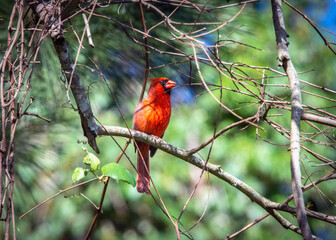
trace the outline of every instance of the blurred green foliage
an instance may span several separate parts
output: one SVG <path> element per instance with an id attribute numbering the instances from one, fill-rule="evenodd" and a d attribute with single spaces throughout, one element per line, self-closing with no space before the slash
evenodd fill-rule
<path id="1" fill-rule="evenodd" d="M 55 193 L 70 186 L 72 173 L 75 168 L 81 166 L 84 155 L 82 146 L 89 148 L 82 134 L 78 114 L 70 108 L 65 93 L 64 78 L 61 74 L 59 62 L 50 40 L 46 38 L 41 47 L 39 57 L 40 64 L 36 64 L 29 94 L 35 101 L 30 110 L 52 120 L 50 124 L 29 116 L 22 119 L 17 131 L 15 146 L 16 166 L 15 211 L 17 217 Z M 132 114 L 139 97 L 145 66 L 144 48 L 136 44 L 128 38 L 121 27 L 111 21 L 93 16 L 90 23 L 95 48 L 91 48 L 84 39 L 84 47 L 79 56 L 77 69 L 83 83 L 87 88 L 95 116 L 103 125 L 126 126 L 106 85 L 110 86 L 120 105 L 128 126 L 132 126 Z M 210 162 L 220 164 L 224 170 L 244 181 L 260 193 L 274 201 L 283 202 L 291 193 L 291 184 L 288 147 L 289 141 L 266 125 L 262 124 L 266 131 L 258 133 L 263 137 L 282 146 L 273 145 L 256 138 L 256 129 L 251 127 L 243 131 L 234 131 L 217 139 L 211 153 Z M 181 229 L 188 229 L 196 224 L 189 232 L 194 239 L 222 239 L 265 214 L 263 210 L 234 188 L 205 172 L 203 178 L 181 219 Z M 162 239 L 176 239 L 176 235 L 172 224 L 150 197 L 138 194 L 130 184 L 110 182 L 103 208 L 91 239 Z M 17 235 L 19 239 L 83 239 L 96 211 L 89 201 L 79 195 L 80 191 L 98 205 L 104 184 L 96 181 L 57 197 L 20 220 L 16 218 Z M 250 4 L 237 19 L 224 28 L 203 40 L 212 43 L 226 38 L 249 44 L 263 51 L 230 42 L 219 53 L 223 61 L 277 68 L 277 53 L 270 5 L 266 0 L 259 4 Z M 170 124 L 163 139 L 176 146 L 187 149 L 194 147 L 210 138 L 213 134 L 219 105 L 198 86 L 173 95 L 176 99 Z M 315 70 L 300 76 L 304 80 L 330 88 L 335 90 L 335 58 L 307 22 L 284 5 L 284 11 L 292 59 L 298 71 Z M 200 176 L 201 170 L 159 150 L 151 162 L 151 176 L 171 215 L 177 218 Z M 273 218 L 267 218 L 234 239 L 301 239 L 298 235 L 281 227 Z M 111 16 L 127 24 L 131 21 L 136 28 L 142 29 L 137 4 L 122 4 L 96 10 L 97 12 Z M 247 108 L 250 97 L 223 91 L 222 102 L 232 109 L 243 107 L 235 112 L 245 117 L 255 114 L 257 104 Z M 114 162 L 121 150 L 109 136 L 96 139 L 100 150 L 99 158 L 103 165 Z M 176 70 L 189 74 L 189 62 L 152 70 L 149 77 L 166 76 L 183 84 L 189 80 Z M 304 196 L 312 203 L 314 209 L 336 215 L 335 208 L 323 200 L 316 191 L 312 190 Z M 237 12 L 239 8 L 228 8 L 200 15 L 202 21 L 227 21 Z M 332 239 L 336 232 L 333 226 L 314 220 L 310 220 L 313 233 L 326 239 Z M 150 57 L 152 67 L 180 60 L 151 50 Z M 5 47 L 6 31 L 11 5 L 7 4 L 0 16 L 5 19 L 1 24 L 1 50 Z M 218 73 L 204 64 L 200 66 L 207 82 L 218 84 Z M 218 130 L 238 120 L 230 114 L 221 109 Z M 73 55 L 77 52 L 78 42 L 68 23 L 66 37 Z M 310 3 L 318 9 L 311 10 L 307 1 L 298 1 L 296 5 L 302 9 L 310 9 L 313 14 L 323 14 L 327 6 Z M 196 17 L 190 9 L 172 16 L 174 20 L 193 22 Z M 268 90 L 286 100 L 290 99 L 289 89 L 279 87 Z M 152 35 L 167 41 L 171 36 L 162 24 Z M 160 20 L 158 15 L 145 8 L 148 28 Z M 82 35 L 83 23 L 80 15 L 70 21 L 78 35 Z M 310 148 L 324 151 L 325 156 L 335 160 L 335 152 L 312 144 Z M 136 176 L 135 170 L 124 156 L 119 163 Z M 290 114 L 283 110 L 280 121 L 288 130 Z M 318 99 L 304 94 L 302 103 L 318 105 Z M 125 151 L 134 164 L 137 158 L 132 145 Z M 334 193 L 334 186 L 322 183 L 319 188 L 326 193 Z M 286 78 L 268 78 L 268 83 L 287 84 Z M 301 160 L 307 164 L 315 159 L 303 151 Z M 209 153 L 209 146 L 199 153 L 205 160 Z M 247 73 L 260 78 L 262 73 L 246 69 Z M 163 5 L 159 8 L 168 14 L 173 8 Z M 232 82 L 224 79 L 223 86 L 233 88 Z M 297 220 L 288 214 L 282 214 L 295 224 Z M 96 63 L 106 79 L 100 77 L 96 70 Z M 124 139 L 114 138 L 122 147 L 125 143 Z M 192 68 L 192 75 L 197 78 L 196 69 Z M 197 97 L 186 100 L 188 94 Z M 320 170 L 314 177 L 325 174 Z M 311 173 L 315 171 L 311 166 L 307 171 Z M 326 94 L 315 89 L 316 94 Z M 199 223 L 198 221 L 205 210 L 205 214 Z M 213 92 L 219 98 L 219 91 Z M 149 40 L 155 47 L 155 41 Z"/>

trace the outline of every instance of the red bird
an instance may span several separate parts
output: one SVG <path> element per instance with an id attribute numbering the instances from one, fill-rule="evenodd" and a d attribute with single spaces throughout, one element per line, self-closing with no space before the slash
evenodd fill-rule
<path id="1" fill-rule="evenodd" d="M 174 81 L 163 78 L 156 78 L 148 80 L 152 83 L 151 84 L 146 98 L 136 106 L 133 119 L 133 129 L 162 138 L 170 120 L 171 112 L 171 101 L 170 90 L 177 85 Z M 152 158 L 157 150 L 158 149 L 147 144 L 137 141 L 136 142 L 139 150 L 137 160 L 137 170 L 138 170 L 136 187 L 139 193 L 143 193 L 150 194 L 150 185 L 149 162 L 149 150 Z"/>

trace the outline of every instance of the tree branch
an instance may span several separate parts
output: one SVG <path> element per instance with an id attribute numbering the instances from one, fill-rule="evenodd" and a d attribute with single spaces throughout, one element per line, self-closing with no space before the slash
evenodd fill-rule
<path id="1" fill-rule="evenodd" d="M 87 183 L 97 180 L 97 178 L 93 178 L 93 179 L 88 180 L 77 184 L 62 190 L 59 190 L 59 192 L 48 198 L 43 201 L 23 214 L 19 217 L 20 220 L 28 214 L 38 208 L 59 195 L 64 193 L 65 192 L 78 187 L 86 184 Z"/>
<path id="2" fill-rule="evenodd" d="M 85 89 L 80 80 L 80 78 L 76 70 L 73 73 L 73 77 L 71 78 L 71 73 L 73 70 L 73 62 L 70 53 L 69 53 L 67 44 L 63 36 L 58 38 L 53 38 L 53 43 L 61 64 L 63 70 L 66 76 L 68 82 L 72 81 L 70 87 L 76 102 L 81 120 L 82 127 L 84 134 L 88 139 L 89 145 L 93 148 L 95 152 L 99 153 L 99 149 L 96 143 L 95 139 L 97 135 L 98 126 L 95 121 L 93 113 L 87 97 Z"/>
<path id="3" fill-rule="evenodd" d="M 313 239 L 306 213 L 302 190 L 300 162 L 300 122 L 303 111 L 302 109 L 300 83 L 298 76 L 290 58 L 287 39 L 288 35 L 285 29 L 285 25 L 282 12 L 281 0 L 272 0 L 272 4 L 273 20 L 275 31 L 278 52 L 279 66 L 283 66 L 284 69 L 288 76 L 292 95 L 291 98 L 291 140 L 290 142 L 291 158 L 292 186 L 298 221 L 304 239 L 309 240 Z"/>
<path id="4" fill-rule="evenodd" d="M 318 29 L 317 26 L 322 27 L 308 18 L 305 14 L 300 11 L 292 5 L 287 2 L 288 1 L 282 0 L 283 2 L 299 14 L 305 19 L 308 21 L 308 22 L 315 30 L 323 40 L 326 46 L 336 55 L 336 51 L 331 47 L 331 42 L 330 44 Z"/>
<path id="5" fill-rule="evenodd" d="M 303 120 L 306 120 L 322 124 L 327 125 L 332 127 L 336 127 L 336 120 L 330 118 L 318 116 L 313 114 L 305 113 L 304 112 L 301 116 L 302 121 Z"/>
<path id="6" fill-rule="evenodd" d="M 272 209 L 279 210 L 291 213 L 296 213 L 296 209 L 286 204 L 281 204 L 270 200 L 264 197 L 256 191 L 250 186 L 243 182 L 239 179 L 223 170 L 220 165 L 215 165 L 205 161 L 199 158 L 194 155 L 190 154 L 190 151 L 179 148 L 167 143 L 160 138 L 152 135 L 148 135 L 142 132 L 116 126 L 104 126 L 103 128 L 99 128 L 98 132 L 98 136 L 116 136 L 130 138 L 134 138 L 135 140 L 149 144 L 159 149 L 185 161 L 201 169 L 204 169 L 212 174 L 228 183 L 243 193 L 252 200 L 251 201 L 256 203 L 267 211 L 269 212 L 271 208 Z M 309 216 L 317 219 L 326 221 L 333 224 L 336 224 L 336 216 L 330 216 L 320 213 L 312 211 L 308 211 Z"/>
<path id="7" fill-rule="evenodd" d="M 76 70 L 74 70 L 74 64 L 68 49 L 68 47 L 63 34 L 62 29 L 60 18 L 60 15 L 55 12 L 58 8 L 51 4 L 46 4 L 42 2 L 33 7 L 38 16 L 42 19 L 49 29 L 49 31 L 63 71 L 64 72 L 77 105 L 79 116 L 80 114 L 81 123 L 84 134 L 88 139 L 89 145 L 93 148 L 95 152 L 99 153 L 99 149 L 96 143 L 96 139 L 97 134 L 98 126 L 95 121 L 93 113 L 87 97 L 85 89 L 80 80 L 80 78 Z"/>

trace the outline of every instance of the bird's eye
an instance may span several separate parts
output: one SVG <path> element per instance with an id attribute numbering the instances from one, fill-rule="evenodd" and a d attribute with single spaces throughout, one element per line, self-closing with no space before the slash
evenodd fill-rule
<path id="1" fill-rule="evenodd" d="M 168 81 L 169 80 L 164 80 L 159 82 L 165 89 L 166 84 Z"/>

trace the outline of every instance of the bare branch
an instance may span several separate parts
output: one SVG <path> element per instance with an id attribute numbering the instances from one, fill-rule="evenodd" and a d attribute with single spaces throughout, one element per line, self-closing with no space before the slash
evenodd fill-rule
<path id="1" fill-rule="evenodd" d="M 141 102 L 143 99 L 144 94 L 146 87 L 148 77 L 149 69 L 150 71 L 149 53 L 148 41 L 146 24 L 145 19 L 144 13 L 141 0 L 139 0 L 139 4 L 141 19 L 142 24 L 143 28 L 143 32 L 147 35 L 144 36 L 145 47 L 146 65 L 145 74 L 142 88 L 141 93 L 139 98 L 139 102 Z"/>
<path id="2" fill-rule="evenodd" d="M 193 165 L 201 169 L 204 169 L 212 174 L 228 183 L 232 186 L 240 191 L 248 197 L 249 197 L 251 201 L 256 203 L 267 211 L 271 209 L 279 210 L 291 213 L 296 213 L 296 208 L 291 207 L 286 204 L 280 204 L 272 201 L 264 197 L 247 184 L 234 176 L 226 172 L 222 169 L 220 165 L 215 165 L 211 163 L 205 161 L 199 158 L 194 155 L 190 155 L 189 151 L 174 146 L 153 135 L 148 135 L 142 132 L 137 131 L 115 126 L 105 126 L 98 130 L 98 136 L 117 136 L 121 137 L 132 138 L 138 141 L 146 143 L 172 155 Z M 336 225 L 336 216 L 331 216 L 324 214 L 312 211 L 307 211 L 308 215 L 311 217 L 329 222 Z M 330 179 L 331 178 L 325 178 L 323 181 Z"/>
<path id="3" fill-rule="evenodd" d="M 82 12 L 82 16 L 85 24 L 87 36 L 89 44 L 93 49 L 95 47 L 93 42 L 91 32 L 89 23 L 87 18 L 84 12 Z"/>
<path id="4" fill-rule="evenodd" d="M 35 6 L 35 9 L 37 13 L 44 22 L 48 24 L 51 19 L 54 24 L 51 25 L 51 36 L 63 71 L 68 81 L 78 107 L 78 112 L 80 116 L 81 120 L 82 127 L 84 134 L 88 139 L 88 142 L 95 152 L 99 153 L 99 149 L 96 143 L 95 139 L 97 135 L 98 126 L 95 122 L 92 110 L 87 98 L 86 94 L 85 89 L 80 80 L 80 78 L 77 72 L 74 68 L 75 67 L 73 61 L 69 52 L 67 44 L 63 34 L 62 29 L 57 27 L 58 25 L 61 26 L 61 21 L 59 21 L 55 12 L 54 6 L 42 3 Z"/>
<path id="5" fill-rule="evenodd" d="M 321 27 L 319 25 L 311 20 L 303 13 L 296 8 L 292 5 L 287 2 L 288 1 L 282 0 L 283 2 L 295 11 L 300 14 L 303 18 L 307 20 L 308 22 L 315 30 L 323 40 L 326 46 L 336 55 L 336 51 L 332 48 L 331 44 L 326 39 L 318 29 L 317 26 Z"/>
<path id="6" fill-rule="evenodd" d="M 268 217 L 269 216 L 271 215 L 268 213 L 250 223 L 238 231 L 232 234 L 227 236 L 226 239 L 227 240 L 231 239 L 235 237 L 241 233 L 247 230 L 257 224 L 261 221 Z"/>
<path id="7" fill-rule="evenodd" d="M 21 219 L 31 212 L 43 205 L 49 201 L 53 199 L 59 195 L 64 193 L 65 192 L 78 187 L 86 184 L 93 181 L 97 180 L 97 178 L 93 178 L 93 179 L 88 180 L 84 182 L 80 183 L 77 184 L 68 188 L 61 190 L 57 193 L 45 200 L 40 203 L 25 213 L 18 218 Z"/>
<path id="8" fill-rule="evenodd" d="M 306 120 L 322 124 L 334 127 L 336 127 L 336 120 L 330 118 L 322 117 L 315 115 L 307 113 L 303 113 L 301 117 L 302 120 Z"/>
<path id="9" fill-rule="evenodd" d="M 95 152 L 99 153 L 99 149 L 96 143 L 95 139 L 97 135 L 98 126 L 95 122 L 92 110 L 88 101 L 85 89 L 80 80 L 79 76 L 76 71 L 74 71 L 71 85 L 70 86 L 72 92 L 75 98 L 77 104 L 78 110 L 81 120 L 83 130 L 85 135 L 88 139 L 89 144 L 95 151 Z M 65 40 L 62 36 L 57 39 L 53 39 L 55 49 L 59 58 L 63 70 L 69 82 L 71 77 L 71 73 L 73 69 L 73 63 Z"/>
<path id="10" fill-rule="evenodd" d="M 290 142 L 291 158 L 292 186 L 296 208 L 296 213 L 298 217 L 298 222 L 304 239 L 309 240 L 313 239 L 309 224 L 307 219 L 302 191 L 300 163 L 300 122 L 303 111 L 302 109 L 300 83 L 297 73 L 291 61 L 288 49 L 287 34 L 282 12 L 281 0 L 272 0 L 273 23 L 274 23 L 275 32 L 278 51 L 279 66 L 283 66 L 284 69 L 289 79 L 292 94 L 291 99 L 291 140 Z"/>
<path id="11" fill-rule="evenodd" d="M 109 181 L 109 177 L 106 177 L 105 181 L 104 182 L 104 186 L 101 197 L 99 206 L 95 209 L 97 210 L 96 214 L 93 219 L 89 229 L 86 235 L 85 240 L 89 239 L 89 238 L 91 234 L 95 224 L 98 218 L 98 217 L 102 211 L 102 207 L 104 200 L 107 188 Z"/>

